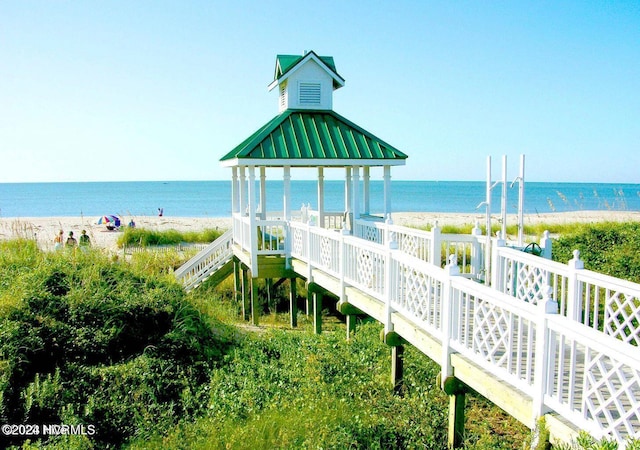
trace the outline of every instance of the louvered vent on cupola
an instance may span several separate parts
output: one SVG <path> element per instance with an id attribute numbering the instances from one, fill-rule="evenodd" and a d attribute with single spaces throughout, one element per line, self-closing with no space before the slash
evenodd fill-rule
<path id="1" fill-rule="evenodd" d="M 344 79 L 336 72 L 333 57 L 319 56 L 312 51 L 301 56 L 297 55 L 277 55 L 275 79 L 269 86 L 269 90 L 279 86 L 279 112 L 290 109 L 332 110 L 332 91 L 344 86 Z"/>
<path id="2" fill-rule="evenodd" d="M 299 82 L 299 103 L 302 105 L 312 105 L 319 106 L 321 103 L 321 83 L 303 82 Z"/>

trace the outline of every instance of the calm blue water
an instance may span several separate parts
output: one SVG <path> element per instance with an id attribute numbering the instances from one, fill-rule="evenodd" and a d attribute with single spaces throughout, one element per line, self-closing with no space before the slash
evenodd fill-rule
<path id="1" fill-rule="evenodd" d="M 118 214 L 127 216 L 156 215 L 159 207 L 163 208 L 166 216 L 201 217 L 226 217 L 230 215 L 231 206 L 230 181 L 173 181 L 169 182 L 99 182 L 55 183 L 0 183 L 0 217 L 95 216 L 106 214 Z M 545 183 L 527 182 L 525 190 L 525 213 L 539 213 L 590 210 L 640 210 L 640 184 L 564 183 Z M 392 211 L 413 212 L 449 212 L 472 213 L 485 198 L 485 182 L 392 181 Z M 316 181 L 292 181 L 292 208 L 297 209 L 305 202 L 317 208 Z M 339 211 L 344 209 L 343 181 L 325 181 L 325 209 Z M 268 210 L 282 211 L 282 185 L 281 181 L 267 181 Z M 383 181 L 371 181 L 371 212 L 381 212 L 383 203 Z M 508 213 L 517 213 L 518 194 L 516 185 L 508 191 Z M 501 186 L 497 186 L 492 193 L 493 213 L 500 213 Z"/>

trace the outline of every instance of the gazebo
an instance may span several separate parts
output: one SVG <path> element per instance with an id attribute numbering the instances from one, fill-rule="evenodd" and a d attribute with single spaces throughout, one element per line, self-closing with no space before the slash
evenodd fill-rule
<path id="1" fill-rule="evenodd" d="M 312 50 L 302 55 L 277 55 L 274 78 L 268 90 L 279 89 L 279 114 L 221 158 L 221 165 L 232 168 L 232 209 L 234 254 L 249 269 L 252 278 L 268 278 L 285 277 L 291 245 L 287 225 L 292 220 L 309 221 L 312 225 L 354 233 L 354 222 L 361 220 L 383 220 L 391 215 L 391 167 L 405 164 L 407 155 L 332 110 L 333 91 L 344 86 L 345 81 L 337 72 L 333 57 L 319 56 Z M 291 170 L 299 168 L 317 169 L 317 209 L 303 208 L 294 212 L 291 203 Z M 344 170 L 344 205 L 325 205 L 324 199 L 325 169 Z M 266 170 L 282 170 L 282 211 L 267 211 Z M 370 171 L 371 167 L 383 167 L 383 211 L 370 211 Z"/>

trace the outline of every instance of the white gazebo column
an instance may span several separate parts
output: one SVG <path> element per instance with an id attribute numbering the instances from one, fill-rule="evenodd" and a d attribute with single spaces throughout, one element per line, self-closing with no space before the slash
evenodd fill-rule
<path id="1" fill-rule="evenodd" d="M 283 210 L 284 220 L 288 222 L 291 218 L 291 187 L 290 189 L 291 181 L 290 166 L 285 166 L 283 169 Z"/>
<path id="2" fill-rule="evenodd" d="M 324 182 L 323 167 L 318 167 L 318 176 L 317 193 L 318 215 L 318 226 L 324 229 Z"/>
<path id="3" fill-rule="evenodd" d="M 246 212 L 247 199 L 246 166 L 238 166 L 239 174 L 238 205 L 239 210 L 238 215 L 240 219 L 233 221 L 233 225 L 234 241 L 240 243 L 241 247 L 244 247 L 246 240 L 245 235 L 244 216 Z"/>
<path id="4" fill-rule="evenodd" d="M 260 217 L 262 220 L 266 220 L 266 201 L 267 203 L 266 194 L 266 167 L 260 167 L 260 202 L 259 200 L 260 208 Z"/>
<path id="5" fill-rule="evenodd" d="M 290 231 L 291 209 L 291 182 L 290 167 L 286 165 L 283 169 L 283 213 L 285 222 L 284 231 L 284 238 L 286 258 L 285 264 L 288 269 L 290 265 L 291 241 L 290 243 L 291 235 Z"/>
<path id="6" fill-rule="evenodd" d="M 249 238 L 251 258 L 252 259 L 251 266 L 252 278 L 257 277 L 258 268 L 257 261 L 257 251 L 258 247 L 257 239 L 256 216 L 256 199 L 255 166 L 249 166 L 249 181 L 248 200 L 249 222 L 249 231 L 250 235 Z"/>
<path id="7" fill-rule="evenodd" d="M 363 169 L 363 198 L 364 202 L 363 209 L 363 215 L 370 215 L 370 167 L 366 166 Z"/>
<path id="8" fill-rule="evenodd" d="M 354 165 L 353 172 L 353 181 L 352 179 L 353 188 L 352 192 L 353 196 L 352 205 L 353 215 L 354 221 L 360 219 L 360 167 Z"/>
<path id="9" fill-rule="evenodd" d="M 345 228 L 350 229 L 351 224 L 350 217 L 352 209 L 351 204 L 352 198 L 351 191 L 352 193 L 351 174 L 351 167 L 345 167 L 345 187 L 344 191 L 345 195 L 345 214 L 344 218 L 345 222 Z"/>
<path id="10" fill-rule="evenodd" d="M 232 183 L 231 187 L 232 201 L 232 215 L 239 212 L 239 199 L 238 172 L 238 168 L 234 166 L 232 169 Z"/>
<path id="11" fill-rule="evenodd" d="M 239 200 L 239 209 L 240 215 L 244 215 L 246 211 L 247 199 L 247 192 L 245 166 L 239 166 L 240 177 Z"/>
<path id="12" fill-rule="evenodd" d="M 383 179 L 384 185 L 384 217 L 387 218 L 387 216 L 391 214 L 391 183 L 390 166 L 386 165 L 384 167 Z"/>

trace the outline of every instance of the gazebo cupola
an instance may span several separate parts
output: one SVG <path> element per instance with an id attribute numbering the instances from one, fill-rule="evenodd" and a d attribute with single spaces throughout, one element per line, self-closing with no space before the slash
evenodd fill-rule
<path id="1" fill-rule="evenodd" d="M 345 85 L 345 80 L 338 74 L 332 56 L 318 56 L 313 50 L 301 55 L 277 55 L 274 79 L 269 86 L 270 91 L 278 86 L 279 92 L 279 112 L 289 109 L 325 110 L 332 110 L 332 97 L 333 91 Z"/>

